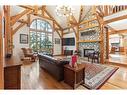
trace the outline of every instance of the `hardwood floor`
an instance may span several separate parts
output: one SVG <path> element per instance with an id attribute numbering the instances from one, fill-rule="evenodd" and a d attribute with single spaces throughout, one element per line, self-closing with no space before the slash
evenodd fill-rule
<path id="1" fill-rule="evenodd" d="M 22 67 L 22 87 L 20 88 L 25 89 L 73 89 L 70 86 L 66 84 L 62 81 L 63 82 L 59 82 L 57 81 L 44 70 L 40 68 L 39 69 L 39 65 L 38 62 L 36 62 L 32 63 L 28 61 L 24 61 L 24 65 Z M 115 90 L 120 89 L 127 89 L 127 68 L 125 67 L 119 67 L 119 68 L 111 78 L 99 89 L 114 89 L 112 90 L 117 89 Z M 81 86 L 80 86 L 76 89 L 81 89 L 88 90 L 85 87 Z"/>
<path id="2" fill-rule="evenodd" d="M 115 65 L 117 65 L 126 66 L 127 68 L 127 55 L 121 54 L 109 54 L 109 59 L 106 61 Z"/>
<path id="3" fill-rule="evenodd" d="M 101 87 L 101 89 L 127 89 L 127 68 L 125 67 L 126 68 L 122 67 L 119 67 L 119 68 L 112 77 L 108 80 L 106 84 Z"/>
<path id="4" fill-rule="evenodd" d="M 38 62 L 30 63 L 28 60 L 27 62 L 23 62 L 25 63 L 22 67 L 22 89 L 71 89 L 71 87 L 70 87 L 66 84 L 64 82 L 60 82 L 60 83 L 51 76 L 44 70 L 40 68 L 39 69 L 39 65 Z"/>

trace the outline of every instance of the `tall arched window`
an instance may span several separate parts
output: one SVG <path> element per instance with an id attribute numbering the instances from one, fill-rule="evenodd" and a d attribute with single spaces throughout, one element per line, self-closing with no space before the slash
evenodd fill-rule
<path id="1" fill-rule="evenodd" d="M 52 50 L 52 32 L 53 30 L 49 22 L 48 22 L 44 20 L 38 19 L 36 19 L 31 23 L 30 28 L 30 47 L 35 51 L 40 50 L 38 51 L 42 51 L 51 52 Z"/>

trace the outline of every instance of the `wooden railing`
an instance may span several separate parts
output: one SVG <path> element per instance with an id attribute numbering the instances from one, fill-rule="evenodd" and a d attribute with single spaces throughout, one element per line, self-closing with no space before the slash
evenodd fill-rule
<path id="1" fill-rule="evenodd" d="M 113 14 L 114 13 L 125 10 L 127 9 L 127 5 L 123 6 L 123 5 L 119 6 L 114 6 L 112 10 Z"/>
<path id="2" fill-rule="evenodd" d="M 99 11 L 100 12 L 105 16 L 111 15 L 118 12 L 125 10 L 127 10 L 127 5 L 115 5 L 117 6 L 113 5 L 107 5 L 103 6 L 98 6 L 96 7 Z"/>

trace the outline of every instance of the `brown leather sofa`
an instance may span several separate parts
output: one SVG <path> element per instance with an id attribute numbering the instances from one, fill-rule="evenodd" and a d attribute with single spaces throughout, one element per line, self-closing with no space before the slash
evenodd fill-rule
<path id="1" fill-rule="evenodd" d="M 69 63 L 69 61 L 63 60 L 58 60 L 50 56 L 41 54 L 38 54 L 39 62 L 40 67 L 46 70 L 47 71 L 55 78 L 59 81 L 62 81 L 64 78 L 64 65 Z"/>

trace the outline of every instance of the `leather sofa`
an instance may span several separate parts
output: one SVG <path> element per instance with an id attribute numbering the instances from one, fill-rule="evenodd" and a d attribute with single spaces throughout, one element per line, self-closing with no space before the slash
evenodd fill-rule
<path id="1" fill-rule="evenodd" d="M 38 54 L 39 59 L 39 63 L 40 67 L 46 70 L 46 72 L 47 70 L 49 74 L 50 73 L 53 77 L 59 81 L 62 81 L 64 78 L 64 65 L 69 63 L 69 61 L 63 60 L 58 60 L 50 56 L 42 54 Z"/>

